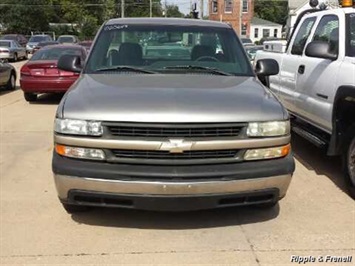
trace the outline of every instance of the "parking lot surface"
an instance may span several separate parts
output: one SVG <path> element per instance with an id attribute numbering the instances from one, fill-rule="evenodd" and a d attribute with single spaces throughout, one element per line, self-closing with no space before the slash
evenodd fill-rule
<path id="1" fill-rule="evenodd" d="M 262 265 L 296 265 L 291 260 L 291 255 L 320 257 L 328 255 L 335 256 L 353 256 L 351 263 L 318 262 L 310 265 L 355 265 L 355 203 L 346 193 L 341 171 L 341 159 L 326 157 L 323 152 L 297 136 L 293 136 L 292 144 L 296 161 L 296 170 L 287 196 L 273 210 L 265 210 L 249 207 L 179 213 L 167 213 L 112 209 L 95 209 L 89 212 L 72 215 L 67 214 L 61 206 L 57 198 L 51 171 L 51 160 L 53 144 L 52 130 L 55 111 L 61 96 L 42 95 L 37 103 L 30 104 L 26 102 L 20 89 L 14 91 L 1 91 L 0 97 L 0 264 L 106 264 L 110 263 L 177 264 L 209 264 Z M 13 63 L 19 69 L 23 62 Z"/>

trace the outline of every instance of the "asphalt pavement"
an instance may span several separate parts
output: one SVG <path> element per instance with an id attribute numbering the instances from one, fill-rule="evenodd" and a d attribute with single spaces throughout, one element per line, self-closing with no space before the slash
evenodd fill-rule
<path id="1" fill-rule="evenodd" d="M 296 265 L 307 260 L 316 262 L 309 265 L 355 265 L 355 202 L 346 194 L 341 169 L 341 162 L 339 158 L 330 158 L 306 141 L 295 135 L 292 142 L 296 163 L 296 170 L 287 195 L 273 210 L 265 210 L 249 207 L 178 213 L 170 213 L 115 209 L 95 209 L 90 212 L 70 215 L 65 212 L 57 198 L 51 170 L 51 158 L 53 145 L 52 128 L 56 108 L 60 100 L 60 96 L 46 95 L 41 96 L 38 102 L 30 104 L 24 100 L 22 92 L 19 88 L 15 91 L 0 91 L 0 264 L 114 264 L 158 264 L 265 265 Z M 320 258 L 327 256 L 352 256 L 352 262 L 345 263 L 327 262 L 319 262 Z M 13 63 L 19 69 L 23 62 Z"/>

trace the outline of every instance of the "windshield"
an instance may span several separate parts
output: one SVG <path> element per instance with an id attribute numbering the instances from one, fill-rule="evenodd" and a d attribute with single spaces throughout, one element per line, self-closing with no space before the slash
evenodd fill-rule
<path id="1" fill-rule="evenodd" d="M 74 42 L 74 38 L 70 36 L 62 36 L 58 38 L 58 42 L 61 43 L 72 43 Z"/>
<path id="2" fill-rule="evenodd" d="M 201 27 L 187 26 L 127 25 L 120 25 L 117 24 L 105 26 L 99 35 L 98 40 L 94 45 L 91 55 L 86 66 L 85 73 L 97 73 L 103 69 L 117 69 L 121 66 L 129 66 L 157 72 L 163 72 L 168 69 L 169 73 L 203 72 L 202 67 L 215 69 L 235 75 L 245 75 L 252 76 L 253 72 L 244 51 L 233 30 L 228 28 Z"/>
<path id="3" fill-rule="evenodd" d="M 49 45 L 54 45 L 59 43 L 57 42 L 41 42 L 37 44 L 37 47 L 43 47 Z"/>
<path id="4" fill-rule="evenodd" d="M 355 57 L 355 13 L 349 13 L 351 14 L 347 14 L 347 35 L 346 40 L 347 38 L 346 45 L 346 55 L 351 57 Z"/>
<path id="5" fill-rule="evenodd" d="M 242 38 L 241 40 L 243 44 L 253 44 L 253 41 L 252 43 L 251 39 L 246 38 Z"/>
<path id="6" fill-rule="evenodd" d="M 10 42 L 4 41 L 0 41 L 0 47 L 11 47 Z"/>
<path id="7" fill-rule="evenodd" d="M 42 49 L 38 50 L 31 58 L 30 61 L 45 60 L 58 60 L 60 56 L 65 54 L 76 55 L 80 56 L 83 58 L 82 52 L 80 48 L 76 48 L 60 47 L 52 47 L 47 49 Z"/>
<path id="8" fill-rule="evenodd" d="M 46 36 L 32 36 L 29 41 L 30 42 L 38 42 L 45 41 L 46 40 Z"/>

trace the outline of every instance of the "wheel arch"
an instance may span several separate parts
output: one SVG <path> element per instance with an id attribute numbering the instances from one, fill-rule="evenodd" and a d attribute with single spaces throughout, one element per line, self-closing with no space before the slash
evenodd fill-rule
<path id="1" fill-rule="evenodd" d="M 332 124 L 333 128 L 328 150 L 328 155 L 339 155 L 343 152 L 347 139 L 347 135 L 352 129 L 355 125 L 355 86 L 349 85 L 338 87 L 338 89 L 334 101 L 332 117 Z"/>

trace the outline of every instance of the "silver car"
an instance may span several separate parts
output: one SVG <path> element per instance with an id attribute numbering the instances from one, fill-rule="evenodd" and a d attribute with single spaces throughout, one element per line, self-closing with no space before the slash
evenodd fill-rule
<path id="1" fill-rule="evenodd" d="M 58 37 L 57 41 L 62 44 L 75 44 L 79 42 L 79 40 L 77 36 L 73 35 L 62 35 Z"/>
<path id="2" fill-rule="evenodd" d="M 11 60 L 15 62 L 19 60 L 20 59 L 27 59 L 28 55 L 26 49 L 27 48 L 22 47 L 17 41 L 11 40 L 0 40 L 0 59 L 6 59 Z"/>
<path id="3" fill-rule="evenodd" d="M 16 71 L 14 67 L 6 62 L 6 60 L 2 59 L 0 59 L 0 87 L 2 88 L 4 87 L 9 90 L 14 90 L 16 87 Z"/>
<path id="4" fill-rule="evenodd" d="M 26 46 L 26 51 L 27 49 L 28 53 L 33 53 L 33 49 L 38 45 L 38 43 L 42 42 L 53 41 L 52 37 L 48 35 L 33 35 L 29 40 Z"/>

